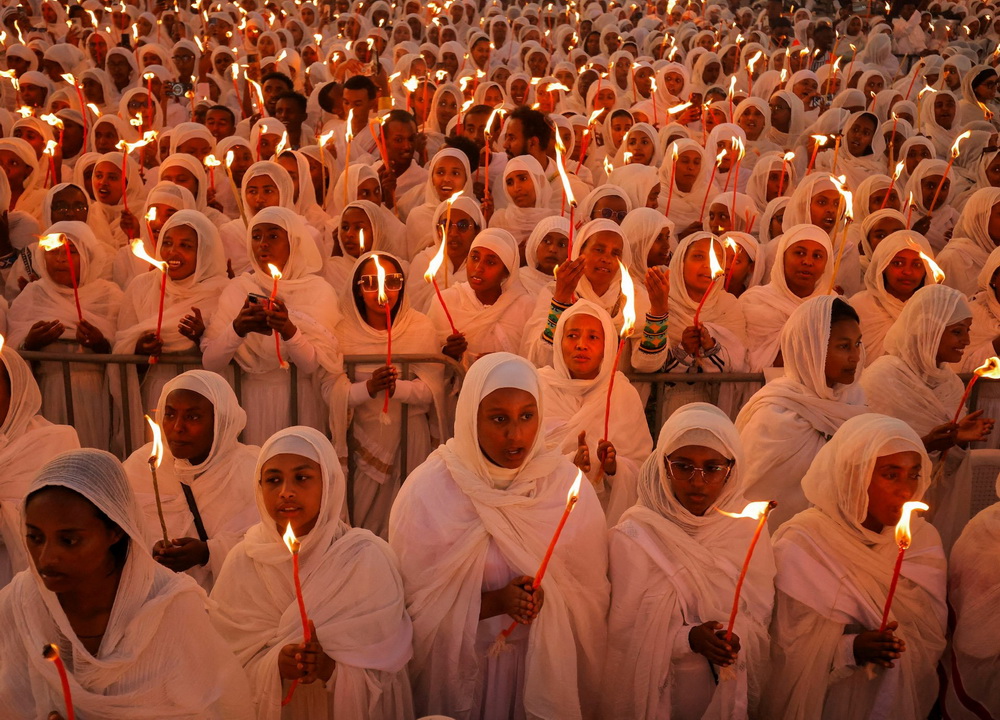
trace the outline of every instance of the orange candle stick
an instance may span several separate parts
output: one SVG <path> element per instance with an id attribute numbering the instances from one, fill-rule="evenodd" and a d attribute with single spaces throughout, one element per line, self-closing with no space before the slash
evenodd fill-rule
<path id="1" fill-rule="evenodd" d="M 922 502 L 911 501 L 903 504 L 901 516 L 895 528 L 895 539 L 899 550 L 892 575 L 880 626 L 879 632 L 885 631 L 887 625 L 893 599 L 906 549 L 910 546 L 912 538 L 910 527 L 910 519 L 912 512 L 916 510 L 927 511 L 930 507 Z"/>
<path id="2" fill-rule="evenodd" d="M 64 664 L 61 658 L 58 647 L 54 644 L 48 644 L 43 647 L 43 658 L 51 662 L 56 666 L 60 679 L 66 712 L 66 720 L 75 720 L 75 714 L 72 702 L 71 691 L 67 672 Z"/>
<path id="3" fill-rule="evenodd" d="M 749 518 L 758 520 L 758 524 L 750 544 L 736 585 L 733 604 L 726 632 L 726 642 L 731 641 L 735 622 L 738 613 L 739 603 L 742 588 L 749 566 L 754 551 L 767 520 L 768 515 L 777 505 L 777 501 L 770 501 L 754 502 L 747 505 L 741 513 L 737 514 L 731 513 L 717 509 L 717 511 L 729 517 L 736 518 Z"/>
<path id="4" fill-rule="evenodd" d="M 583 478 L 583 472 L 578 470 L 576 478 L 568 493 L 566 507 L 558 524 L 542 561 L 533 579 L 532 585 L 533 591 L 540 587 L 548 565 L 562 531 L 578 499 Z M 506 641 L 516 628 L 518 624 L 516 620 L 504 630 L 499 635 L 490 650 L 490 655 L 495 655 L 502 651 Z"/>
<path id="5" fill-rule="evenodd" d="M 282 538 L 292 555 L 294 588 L 302 625 L 305 645 L 311 641 L 311 635 L 308 617 L 306 611 L 301 587 L 298 555 L 300 548 L 300 541 L 295 537 L 290 521 Z M 290 703 L 298 683 L 298 679 L 294 679 L 286 696 L 280 705 L 284 706 Z"/>
<path id="6" fill-rule="evenodd" d="M 603 440 L 607 441 L 609 437 L 610 408 L 615 378 L 619 366 L 621 355 L 627 339 L 633 332 L 636 319 L 634 284 L 627 268 L 619 260 L 619 269 L 621 280 L 621 289 L 625 299 L 624 305 L 622 310 L 623 324 L 619 334 L 620 339 L 618 348 L 611 372 L 608 388 L 605 411 Z"/>
<path id="7" fill-rule="evenodd" d="M 576 172 L 579 172 L 586 158 L 586 154 L 593 131 L 593 124 L 601 114 L 602 109 L 598 109 L 591 114 L 588 120 L 588 124 L 583 134 L 578 162 Z"/>
<path id="8" fill-rule="evenodd" d="M 824 135 L 813 135 L 811 136 L 814 141 L 814 147 L 806 170 L 806 174 L 809 174 L 813 168 L 820 147 L 826 145 L 828 141 L 828 137 Z"/>
<path id="9" fill-rule="evenodd" d="M 712 187 L 717 170 L 722 161 L 725 157 L 726 153 L 726 149 L 722 149 L 716 157 L 716 161 L 713 165 L 700 212 L 699 217 L 701 220 L 704 216 L 704 215 L 710 193 L 712 192 Z"/>
<path id="10" fill-rule="evenodd" d="M 795 153 L 790 151 L 785 153 L 782 159 L 781 174 L 779 180 L 778 196 L 780 197 L 784 189 L 784 183 L 786 174 L 787 164 L 794 159 Z"/>
<path id="11" fill-rule="evenodd" d="M 272 292 L 269 298 L 272 308 L 277 298 L 278 285 L 282 275 L 281 271 L 273 264 L 268 263 L 268 268 L 273 280 Z M 280 342 L 281 337 L 278 331 L 274 329 L 276 352 L 279 365 L 282 369 L 289 369 L 289 364 L 282 358 Z"/>
<path id="12" fill-rule="evenodd" d="M 951 148 L 951 156 L 942 175 L 941 179 L 938 184 L 928 210 L 927 216 L 931 217 L 936 208 L 936 204 L 942 190 L 945 181 L 954 162 L 960 154 L 960 145 L 962 141 L 971 137 L 971 131 L 965 131 L 957 137 Z"/>
<path id="13" fill-rule="evenodd" d="M 956 424 L 961 416 L 962 412 L 975 384 L 980 377 L 987 377 L 991 379 L 1000 379 L 1000 358 L 995 356 L 987 359 L 984 364 L 974 370 L 972 375 L 966 387 L 952 421 L 952 424 Z"/>

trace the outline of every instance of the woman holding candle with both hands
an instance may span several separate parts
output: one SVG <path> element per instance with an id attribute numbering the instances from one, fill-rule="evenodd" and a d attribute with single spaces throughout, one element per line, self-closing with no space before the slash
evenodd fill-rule
<path id="1" fill-rule="evenodd" d="M 262 447 L 252 480 L 260 519 L 228 556 L 212 593 L 212 621 L 249 675 L 254 713 L 240 716 L 259 720 L 349 718 L 361 720 L 410 719 L 414 717 L 406 666 L 412 655 L 412 626 L 404 605 L 403 585 L 390 547 L 366 530 L 350 527 L 342 520 L 347 485 L 334 449 L 325 435 L 309 427 L 292 426 L 274 434 Z M 289 527 L 300 543 L 299 557 L 302 596 L 312 638 L 305 644 L 293 578 L 292 556 L 282 537 Z M 293 681 L 298 681 L 288 706 L 281 706 Z"/>

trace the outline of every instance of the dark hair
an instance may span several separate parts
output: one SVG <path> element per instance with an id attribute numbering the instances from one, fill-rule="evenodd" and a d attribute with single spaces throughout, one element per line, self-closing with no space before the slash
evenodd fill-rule
<path id="1" fill-rule="evenodd" d="M 471 171 L 474 172 L 479 168 L 479 148 L 473 141 L 463 136 L 449 137 L 445 139 L 444 146 L 458 150 L 467 156 Z"/>
<path id="2" fill-rule="evenodd" d="M 384 125 L 388 125 L 394 122 L 405 123 L 410 124 L 416 127 L 417 123 L 415 116 L 411 113 L 404 110 L 397 109 L 393 109 L 385 116 Z"/>
<path id="3" fill-rule="evenodd" d="M 110 546 L 109 550 L 114 560 L 117 570 L 123 568 L 128 555 L 131 540 L 130 536 L 126 533 L 90 500 L 80 493 L 70 488 L 59 485 L 46 485 L 28 494 L 25 499 L 24 508 L 28 507 L 32 500 L 44 493 L 54 491 L 73 495 L 85 501 L 92 509 L 95 515 L 109 531 L 118 531 L 122 533 L 122 537 Z"/>
<path id="4" fill-rule="evenodd" d="M 992 76 L 997 76 L 998 74 L 994 68 L 989 68 L 981 71 L 974 77 L 971 83 L 971 87 L 975 89 L 980 85 L 988 80 Z"/>
<path id="5" fill-rule="evenodd" d="M 363 90 L 367 92 L 368 100 L 375 100 L 378 88 L 370 78 L 362 75 L 355 75 L 348 79 L 344 84 L 344 90 Z"/>
<path id="6" fill-rule="evenodd" d="M 352 277 L 351 290 L 352 296 L 356 307 L 362 319 L 365 317 L 366 309 L 362 293 L 358 284 L 364 267 L 364 262 L 358 268 Z M 400 291 L 397 301 L 391 312 L 391 319 L 394 323 L 402 305 L 406 289 L 404 281 L 404 286 Z M 403 273 L 403 269 L 395 259 L 382 253 L 375 252 L 376 255 L 380 255 L 380 262 L 390 262 L 398 273 Z"/>
<path id="7" fill-rule="evenodd" d="M 284 73 L 277 71 L 273 71 L 264 75 L 261 79 L 261 85 L 262 85 L 271 80 L 278 80 L 282 82 L 287 86 L 288 90 L 294 90 L 294 82 Z"/>
<path id="8" fill-rule="evenodd" d="M 336 81 L 326 81 L 320 88 L 317 94 L 317 99 L 320 106 L 324 111 L 331 113 L 335 112 L 336 107 L 334 94 L 341 87 Z"/>
<path id="9" fill-rule="evenodd" d="M 847 302 L 839 298 L 835 298 L 832 303 L 831 308 L 831 316 L 830 323 L 831 327 L 838 322 L 851 320 L 860 323 L 860 319 L 858 314 L 854 308 Z"/>
<path id="10" fill-rule="evenodd" d="M 304 115 L 307 111 L 307 107 L 308 99 L 302 94 L 293 90 L 291 91 L 283 92 L 275 98 L 275 103 L 282 100 L 289 100 L 295 103 L 298 107 L 299 111 Z"/>
<path id="11" fill-rule="evenodd" d="M 544 113 L 525 106 L 520 106 L 510 113 L 508 120 L 520 120 L 522 127 L 522 133 L 526 141 L 532 138 L 537 138 L 542 149 L 546 149 L 551 141 L 553 131 L 546 118 Z"/>
<path id="12" fill-rule="evenodd" d="M 213 105 L 207 108 L 206 113 L 206 117 L 208 112 L 224 112 L 229 118 L 231 123 L 236 125 L 236 117 L 234 112 L 228 107 L 224 105 L 220 105 L 216 104 L 218 105 Z"/>
<path id="13" fill-rule="evenodd" d="M 490 106 L 485 104 L 479 104 L 473 106 L 463 114 L 466 117 L 484 115 L 491 115 L 494 109 Z"/>

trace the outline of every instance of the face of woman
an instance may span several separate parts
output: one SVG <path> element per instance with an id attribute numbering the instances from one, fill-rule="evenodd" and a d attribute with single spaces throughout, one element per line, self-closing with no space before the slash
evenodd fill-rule
<path id="1" fill-rule="evenodd" d="M 674 497 L 687 511 L 696 516 L 703 516 L 716 503 L 724 488 L 731 470 L 731 461 L 712 448 L 692 445 L 678 448 L 665 457 L 666 470 Z"/>
<path id="2" fill-rule="evenodd" d="M 731 241 L 725 246 L 725 261 L 726 269 L 729 274 L 729 279 L 727 283 L 730 292 L 739 293 L 746 285 L 748 278 L 752 275 L 755 264 L 745 250 L 737 243 Z"/>
<path id="3" fill-rule="evenodd" d="M 122 175 L 120 167 L 109 162 L 98 162 L 95 167 L 92 182 L 97 199 L 102 202 L 109 205 L 117 205 L 122 199 Z"/>
<path id="4" fill-rule="evenodd" d="M 710 62 L 704 68 L 702 76 L 703 82 L 710 85 L 717 81 L 722 71 L 722 67 L 720 63 L 716 62 Z"/>
<path id="5" fill-rule="evenodd" d="M 31 496 L 25 508 L 27 547 L 33 563 L 47 589 L 55 593 L 77 592 L 92 585 L 95 578 L 108 576 L 114 573 L 116 565 L 111 549 L 125 534 L 116 526 L 111 526 L 102 518 L 94 505 L 76 492 L 60 487 L 49 487 Z"/>
<path id="6" fill-rule="evenodd" d="M 518 104 L 523 104 L 527 97 L 529 88 L 529 85 L 525 80 L 519 79 L 511 83 L 510 92 L 513 100 Z"/>
<path id="7" fill-rule="evenodd" d="M 818 83 L 814 80 L 810 78 L 806 78 L 794 84 L 792 88 L 792 92 L 803 101 L 803 105 L 806 110 L 810 110 L 810 104 L 813 98 L 817 95 L 818 89 Z"/>
<path id="8" fill-rule="evenodd" d="M 13 133 L 13 137 L 21 139 L 27 142 L 35 151 L 36 157 L 41 158 L 42 152 L 45 146 L 45 139 L 38 131 L 33 128 L 25 126 L 22 126 L 14 129 Z"/>
<path id="9" fill-rule="evenodd" d="M 873 251 L 877 248 L 878 244 L 892 233 L 905 229 L 904 224 L 896 218 L 888 217 L 880 220 L 873 225 L 867 236 L 868 241 Z"/>
<path id="10" fill-rule="evenodd" d="M 856 377 L 857 369 L 861 362 L 862 346 L 862 335 L 859 323 L 852 319 L 843 319 L 832 324 L 828 343 L 824 370 L 827 386 L 832 388 L 837 384 L 848 385 L 853 383 Z"/>
<path id="11" fill-rule="evenodd" d="M 532 77 L 542 77 L 545 75 L 548 68 L 548 58 L 544 53 L 534 52 L 528 56 L 528 64 Z"/>
<path id="12" fill-rule="evenodd" d="M 895 255 L 883 273 L 884 283 L 887 291 L 895 297 L 905 302 L 923 285 L 926 277 L 926 267 L 918 252 L 907 249 L 903 249 Z"/>
<path id="13" fill-rule="evenodd" d="M 753 141 L 758 139 L 764 128 L 765 119 L 763 113 L 755 106 L 752 105 L 747 107 L 741 115 L 738 121 L 739 126 L 744 130 L 748 140 Z"/>
<path id="14" fill-rule="evenodd" d="M 115 54 L 107 56 L 106 63 L 106 69 L 118 88 L 121 88 L 129 82 L 132 72 L 129 62 L 120 54 Z"/>
<path id="15" fill-rule="evenodd" d="M 813 195 L 810 202 L 810 211 L 812 223 L 820 227 L 828 233 L 832 231 L 836 223 L 840 196 L 836 190 L 827 190 Z"/>
<path id="16" fill-rule="evenodd" d="M 530 208 L 535 207 L 536 199 L 536 192 L 534 184 L 529 173 L 524 170 L 516 170 L 505 175 L 505 185 L 510 196 L 515 205 L 520 208 Z"/>
<path id="17" fill-rule="evenodd" d="M 868 506 L 867 517 L 862 524 L 867 529 L 878 532 L 887 526 L 894 526 L 901 518 L 903 504 L 912 500 L 919 486 L 922 466 L 920 453 L 914 451 L 906 451 L 877 458 L 868 489 Z"/>
<path id="18" fill-rule="evenodd" d="M 678 158 L 675 164 L 675 183 L 678 189 L 684 192 L 690 192 L 701 171 L 702 163 L 702 156 L 700 152 L 693 150 L 688 150 L 678 154 Z"/>
<path id="19" fill-rule="evenodd" d="M 946 129 L 951 129 L 956 113 L 957 108 L 955 100 L 952 96 L 939 93 L 934 98 L 934 114 L 937 124 Z"/>
<path id="20" fill-rule="evenodd" d="M 769 104 L 772 126 L 780 132 L 788 132 L 790 127 L 791 117 L 791 110 L 787 102 L 780 98 L 773 98 Z"/>
<path id="21" fill-rule="evenodd" d="M 193 138 L 184 142 L 177 146 L 177 151 L 195 157 L 199 162 L 203 163 L 205 158 L 211 153 L 212 147 L 210 143 L 203 138 Z"/>
<path id="22" fill-rule="evenodd" d="M 886 209 L 900 209 L 900 199 L 896 189 L 894 186 L 891 193 L 888 188 L 880 190 L 872 191 L 869 195 L 868 212 L 872 213 L 882 208 L 884 200 Z M 888 201 L 884 198 L 889 194 Z"/>
<path id="23" fill-rule="evenodd" d="M 47 274 L 54 283 L 67 287 L 73 287 L 73 279 L 81 277 L 81 259 L 77 248 L 70 238 L 64 236 L 69 242 L 70 257 L 72 262 L 72 273 L 67 260 L 65 248 L 61 245 L 53 250 L 46 251 L 44 257 Z"/>
<path id="24" fill-rule="evenodd" d="M 951 181 L 942 175 L 932 174 L 923 177 L 920 182 L 920 188 L 923 204 L 931 210 L 935 210 L 944 205 L 948 198 Z M 937 202 L 933 201 L 937 194 Z M 940 184 L 940 193 L 938 193 L 938 188 Z M 932 202 L 934 202 L 934 206 L 930 207 Z"/>
<path id="25" fill-rule="evenodd" d="M 704 115 L 706 132 L 710 133 L 718 125 L 726 122 L 726 117 L 724 113 L 717 109 L 707 109 Z"/>
<path id="26" fill-rule="evenodd" d="M 51 218 L 53 222 L 72 221 L 87 222 L 89 206 L 84 193 L 76 187 L 68 187 L 54 194 L 51 205 Z"/>
<path id="27" fill-rule="evenodd" d="M 653 159 L 655 146 L 652 138 L 645 132 L 638 131 L 629 134 L 626 143 L 626 150 L 632 154 L 629 163 L 636 164 L 649 165 Z"/>
<path id="28" fill-rule="evenodd" d="M 916 144 L 908 148 L 905 160 L 907 173 L 912 173 L 915 169 L 919 162 L 925 159 L 932 159 L 932 155 L 930 150 L 927 146 L 920 144 Z"/>
<path id="29" fill-rule="evenodd" d="M 708 289 L 713 280 L 709 258 L 710 248 L 710 240 L 706 238 L 692 243 L 688 248 L 684 258 L 683 269 L 683 278 L 689 297 L 700 299 Z M 715 247 L 711 248 L 718 258 L 723 249 L 716 243 Z"/>
<path id="30" fill-rule="evenodd" d="M 591 315 L 577 313 L 568 320 L 565 327 L 561 345 L 563 359 L 572 379 L 595 379 L 599 374 L 604 355 L 604 346 L 605 336 L 603 327 L 599 319 Z"/>
<path id="31" fill-rule="evenodd" d="M 871 145 L 876 129 L 874 121 L 867 116 L 863 116 L 855 121 L 846 134 L 846 141 L 849 152 L 856 157 L 860 157 L 871 153 Z"/>
<path id="32" fill-rule="evenodd" d="M 373 230 L 370 219 L 365 212 L 357 208 L 349 208 L 341 214 L 341 222 L 338 234 L 338 238 L 344 252 L 351 257 L 358 257 L 373 245 Z M 362 243 L 362 232 L 364 239 Z"/>
<path id="33" fill-rule="evenodd" d="M 580 256 L 584 258 L 584 274 L 595 289 L 602 288 L 606 289 L 619 271 L 618 264 L 623 252 L 623 237 L 617 233 L 606 231 L 596 232 L 589 238 L 581 249 Z"/>
<path id="34" fill-rule="evenodd" d="M 783 259 L 786 284 L 795 295 L 801 298 L 805 298 L 812 294 L 826 267 L 828 258 L 826 249 L 820 243 L 808 240 L 793 243 L 786 249 Z"/>
<path id="35" fill-rule="evenodd" d="M 452 92 L 442 92 L 435 107 L 436 117 L 440 127 L 444 128 L 451 119 L 457 115 L 459 106 L 457 97 Z"/>
<path id="36" fill-rule="evenodd" d="M 193 464 L 199 464 L 207 458 L 214 442 L 214 406 L 209 399 L 198 393 L 190 390 L 182 389 L 170 392 L 166 399 L 162 425 L 164 436 L 174 458 L 188 460 Z"/>
<path id="37" fill-rule="evenodd" d="M 768 202 L 788 191 L 790 183 L 790 178 L 787 169 L 783 172 L 780 168 L 768 171 L 766 187 L 766 198 Z"/>
<path id="38" fill-rule="evenodd" d="M 969 318 L 944 328 L 936 356 L 936 362 L 939 366 L 944 363 L 957 363 L 961 361 L 966 348 L 970 343 L 970 331 L 973 319 Z"/>
<path id="39" fill-rule="evenodd" d="M 384 305 L 380 303 L 377 283 L 378 271 L 374 260 L 370 259 L 362 265 L 361 276 L 370 276 L 373 280 L 368 282 L 374 283 L 371 292 L 363 286 L 359 287 L 364 305 L 370 317 L 374 315 L 384 315 Z M 389 305 L 390 311 L 396 307 L 400 294 L 400 290 L 386 287 L 384 291 L 386 296 L 386 301 Z M 379 261 L 386 275 L 398 274 L 398 268 L 387 258 L 381 257 Z"/>
<path id="40" fill-rule="evenodd" d="M 161 233 L 158 244 L 160 255 L 163 260 L 168 266 L 168 275 L 173 282 L 183 280 L 194 274 L 197 267 L 198 236 L 193 227 L 186 225 L 175 225 L 165 233 Z"/>
<path id="41" fill-rule="evenodd" d="M 608 219 L 620 225 L 627 214 L 627 204 L 624 199 L 616 195 L 609 195 L 599 199 L 595 204 L 591 215 L 591 219 Z"/>
<path id="42" fill-rule="evenodd" d="M 769 226 L 769 231 L 772 238 L 778 237 L 782 232 L 782 226 L 784 214 L 784 207 L 775 212 L 770 221 Z"/>
<path id="43" fill-rule="evenodd" d="M 877 74 L 868 78 L 863 89 L 863 91 L 867 99 L 877 94 L 883 90 L 885 83 L 884 79 L 881 75 Z"/>
<path id="44" fill-rule="evenodd" d="M 484 247 L 477 247 L 471 249 L 468 255 L 467 266 L 467 273 L 469 285 L 480 298 L 498 295 L 502 290 L 502 284 L 510 274 L 502 260 L 496 253 Z"/>
<path id="45" fill-rule="evenodd" d="M 500 467 L 510 469 L 519 468 L 527 458 L 539 429 L 540 419 L 536 398 L 526 391 L 513 388 L 501 388 L 490 393 L 481 400 L 477 412 L 477 431 L 480 449 L 488 460 Z"/>
<path id="46" fill-rule="evenodd" d="M 377 205 L 381 205 L 381 191 L 378 179 L 374 178 L 370 178 L 359 184 L 357 191 L 357 199 L 370 201 Z"/>
<path id="47" fill-rule="evenodd" d="M 679 93 L 682 92 L 684 84 L 684 78 L 680 73 L 674 72 L 669 72 L 664 75 L 664 83 L 668 92 L 675 97 L 679 97 Z"/>
<path id="48" fill-rule="evenodd" d="M 267 207 L 276 207 L 280 205 L 280 191 L 273 179 L 267 175 L 257 175 L 245 183 L 244 191 L 248 207 L 254 215 Z"/>
<path id="49" fill-rule="evenodd" d="M 251 234 L 251 242 L 252 252 L 258 265 L 266 272 L 268 264 L 274 264 L 279 270 L 283 270 L 290 256 L 290 245 L 288 233 L 285 229 L 277 225 L 268 223 L 255 224 Z"/>
<path id="50" fill-rule="evenodd" d="M 321 465 L 310 459 L 296 454 L 278 454 L 268 459 L 262 466 L 259 481 L 265 506 L 278 531 L 283 533 L 290 523 L 297 538 L 306 535 L 315 526 L 322 503 L 323 482 Z"/>
<path id="51" fill-rule="evenodd" d="M 716 235 L 733 230 L 730 212 L 728 207 L 719 203 L 711 203 L 709 210 L 709 229 Z"/>
<path id="52" fill-rule="evenodd" d="M 173 183 L 188 190 L 197 199 L 199 190 L 198 181 L 194 174 L 182 166 L 178 165 L 172 165 L 162 170 L 159 180 Z"/>
<path id="53" fill-rule="evenodd" d="M 997 83 L 998 79 L 996 74 L 991 74 L 983 81 L 974 87 L 974 94 L 979 101 L 985 103 L 990 103 L 995 99 L 997 90 Z"/>
<path id="54" fill-rule="evenodd" d="M 432 181 L 440 201 L 446 200 L 456 192 L 464 188 L 467 181 L 467 176 L 464 166 L 458 159 L 451 157 L 442 157 L 434 165 L 432 176 Z"/>
<path id="55" fill-rule="evenodd" d="M 647 253 L 646 264 L 650 268 L 668 265 L 672 254 L 670 250 L 670 230 L 666 226 L 656 237 L 653 241 Z"/>
<path id="56" fill-rule="evenodd" d="M 611 126 L 612 141 L 615 146 L 620 145 L 626 134 L 631 128 L 633 124 L 633 120 L 629 115 L 621 114 L 613 117 L 610 124 Z"/>

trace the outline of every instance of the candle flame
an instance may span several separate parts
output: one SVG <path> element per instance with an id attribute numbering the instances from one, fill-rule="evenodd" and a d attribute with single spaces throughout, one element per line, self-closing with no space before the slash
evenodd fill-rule
<path id="1" fill-rule="evenodd" d="M 959 148 L 962 141 L 971 137 L 971 130 L 967 130 L 958 136 L 953 144 L 951 148 L 951 153 L 953 158 L 957 158 L 959 156 L 960 152 Z"/>
<path id="2" fill-rule="evenodd" d="M 763 55 L 763 51 L 758 51 L 748 62 L 748 68 L 750 73 L 753 73 L 756 63 L 760 60 Z"/>
<path id="3" fill-rule="evenodd" d="M 728 95 L 731 100 L 734 96 L 737 79 L 735 75 L 731 77 Z"/>
<path id="4" fill-rule="evenodd" d="M 318 144 L 320 148 L 324 148 L 326 143 L 335 136 L 334 130 L 329 132 L 321 135 L 318 139 Z"/>
<path id="5" fill-rule="evenodd" d="M 147 222 L 152 222 L 156 220 L 157 214 L 157 210 L 155 204 L 154 206 L 150 206 L 146 214 L 145 218 Z"/>
<path id="6" fill-rule="evenodd" d="M 165 273 L 168 267 L 166 262 L 154 258 L 147 253 L 142 239 L 137 238 L 132 241 L 130 248 L 133 255 L 138 258 L 147 262 Z"/>
<path id="7" fill-rule="evenodd" d="M 714 249 L 715 242 L 714 240 L 710 242 L 709 253 L 709 259 L 710 273 L 713 281 L 724 274 L 724 267 L 719 261 Z"/>
<path id="8" fill-rule="evenodd" d="M 22 118 L 26 118 L 31 116 L 33 112 L 31 108 L 27 106 L 21 106 L 16 111 Z"/>
<path id="9" fill-rule="evenodd" d="M 488 118 L 487 122 L 484 129 L 484 135 L 491 136 L 492 134 L 490 130 L 496 117 L 498 114 L 502 116 L 504 112 L 501 107 L 495 107 Z"/>
<path id="10" fill-rule="evenodd" d="M 53 114 L 44 114 L 40 116 L 41 120 L 45 122 L 51 126 L 56 127 L 60 129 L 64 129 L 64 124 L 62 120 Z"/>
<path id="11" fill-rule="evenodd" d="M 213 154 L 207 155 L 204 160 L 204 165 L 207 167 L 219 167 L 222 163 Z"/>
<path id="12" fill-rule="evenodd" d="M 148 460 L 150 467 L 159 468 L 162 461 L 163 453 L 163 446 L 161 432 L 160 428 L 157 423 L 152 420 L 148 415 L 144 416 L 151 429 L 152 433 L 152 441 L 151 454 Z"/>
<path id="13" fill-rule="evenodd" d="M 557 170 L 562 183 L 567 202 L 572 206 L 576 207 L 577 202 L 573 193 L 564 165 L 562 152 L 565 152 L 565 147 L 561 139 L 557 136 L 557 140 L 555 145 Z"/>
<path id="14" fill-rule="evenodd" d="M 901 161 L 896 165 L 893 177 L 896 180 L 898 180 L 905 167 L 905 161 Z"/>
<path id="15" fill-rule="evenodd" d="M 57 645 L 49 643 L 43 646 L 42 654 L 44 659 L 53 662 L 60 659 L 60 652 Z"/>
<path id="16" fill-rule="evenodd" d="M 557 90 L 565 92 L 569 92 L 569 88 L 561 83 L 550 83 L 545 86 L 544 90 L 550 93 Z"/>
<path id="17" fill-rule="evenodd" d="M 296 554 L 299 552 L 300 542 L 295 535 L 292 529 L 290 521 L 282 538 L 287 547 L 292 554 Z"/>
<path id="18" fill-rule="evenodd" d="M 621 290 L 625 300 L 622 312 L 623 320 L 623 325 L 619 334 L 622 339 L 631 335 L 634 329 L 636 318 L 635 295 L 634 283 L 626 266 L 620 260 L 618 261 L 621 281 Z"/>
<path id="19" fill-rule="evenodd" d="M 444 260 L 445 244 L 445 231 L 442 231 L 442 239 L 439 245 L 437 252 L 429 263 L 428 267 L 423 276 L 425 281 L 429 283 L 432 282 L 436 274 L 442 265 Z"/>
<path id="20" fill-rule="evenodd" d="M 289 142 L 288 135 L 287 131 L 283 131 L 282 136 L 278 144 L 275 149 L 274 156 L 277 157 L 289 147 Z"/>
<path id="21" fill-rule="evenodd" d="M 607 156 L 603 160 L 603 166 L 606 173 L 609 177 L 614 170 L 614 166 L 609 160 Z"/>
<path id="22" fill-rule="evenodd" d="M 589 115 L 588 123 L 588 127 L 594 123 L 600 115 L 604 109 L 597 109 Z"/>
<path id="23" fill-rule="evenodd" d="M 69 73 L 61 74 L 61 78 L 65 81 L 72 85 L 76 85 L 76 80 L 73 74 Z"/>
<path id="24" fill-rule="evenodd" d="M 789 151 L 783 156 L 783 160 L 786 162 L 791 162 L 795 157 L 795 153 L 791 151 Z"/>
<path id="25" fill-rule="evenodd" d="M 226 153 L 225 162 L 227 169 L 230 169 L 234 161 L 235 157 L 234 151 L 231 150 Z"/>
<path id="26" fill-rule="evenodd" d="M 1000 379 L 1000 358 L 994 356 L 987 359 L 982 366 L 979 367 L 974 370 L 975 375 L 992 379 Z"/>
<path id="27" fill-rule="evenodd" d="M 929 85 L 925 78 L 925 87 L 918 92 L 918 99 L 920 99 L 928 92 L 937 93 L 938 91 L 934 88 Z"/>
<path id="28" fill-rule="evenodd" d="M 745 155 L 745 146 L 741 138 L 734 135 L 731 140 L 733 148 L 737 154 L 737 162 L 741 161 Z"/>
<path id="29" fill-rule="evenodd" d="M 349 112 L 346 124 L 345 135 L 345 140 L 348 145 L 352 141 L 354 136 L 353 131 L 353 107 Z"/>
<path id="30" fill-rule="evenodd" d="M 941 267 L 937 264 L 933 258 L 921 251 L 917 250 L 921 259 L 930 269 L 934 278 L 934 282 L 939 284 L 945 280 L 945 274 Z"/>
<path id="31" fill-rule="evenodd" d="M 910 524 L 912 511 L 926 511 L 930 508 L 926 503 L 913 501 L 903 503 L 901 516 L 895 528 L 895 539 L 898 546 L 904 550 L 909 547 L 912 539 Z"/>
<path id="32" fill-rule="evenodd" d="M 59 144 L 53 140 L 48 140 L 42 153 L 51 157 L 54 157 L 55 151 Z"/>
<path id="33" fill-rule="evenodd" d="M 578 470 L 574 483 L 571 486 L 567 495 L 567 507 L 571 509 L 574 507 L 579 497 L 582 483 L 583 475 L 582 471 Z"/>
<path id="34" fill-rule="evenodd" d="M 388 299 L 385 290 L 385 286 L 386 274 L 384 269 L 379 261 L 378 254 L 371 255 L 376 267 L 378 290 L 378 302 L 383 305 L 387 303 Z"/>
<path id="35" fill-rule="evenodd" d="M 684 103 L 673 106 L 667 109 L 668 114 L 677 114 L 682 112 L 693 105 L 690 101 Z"/>
<path id="36" fill-rule="evenodd" d="M 732 518 L 747 518 L 757 520 L 769 513 L 777 504 L 775 501 L 758 501 L 747 504 L 743 510 L 739 513 L 735 513 L 729 512 L 716 508 L 717 512 Z"/>
<path id="37" fill-rule="evenodd" d="M 156 139 L 157 133 L 154 131 L 147 131 L 142 138 L 133 143 L 129 143 L 124 140 L 120 140 L 116 145 L 117 149 L 130 153 L 137 149 L 144 147 L 152 142 Z"/>
<path id="38" fill-rule="evenodd" d="M 278 280 L 282 279 L 282 272 L 274 265 L 268 262 L 267 266 L 270 274 L 273 279 Z"/>
<path id="39" fill-rule="evenodd" d="M 412 93 L 417 91 L 419 85 L 419 81 L 416 76 L 412 76 L 402 83 L 405 89 Z"/>
<path id="40" fill-rule="evenodd" d="M 42 236 L 39 239 L 38 244 L 44 251 L 49 252 L 57 249 L 61 247 L 65 241 L 65 236 L 60 233 L 55 233 Z"/>
<path id="41" fill-rule="evenodd" d="M 820 146 L 825 146 L 829 140 L 828 136 L 824 135 L 811 135 L 812 139 Z"/>

